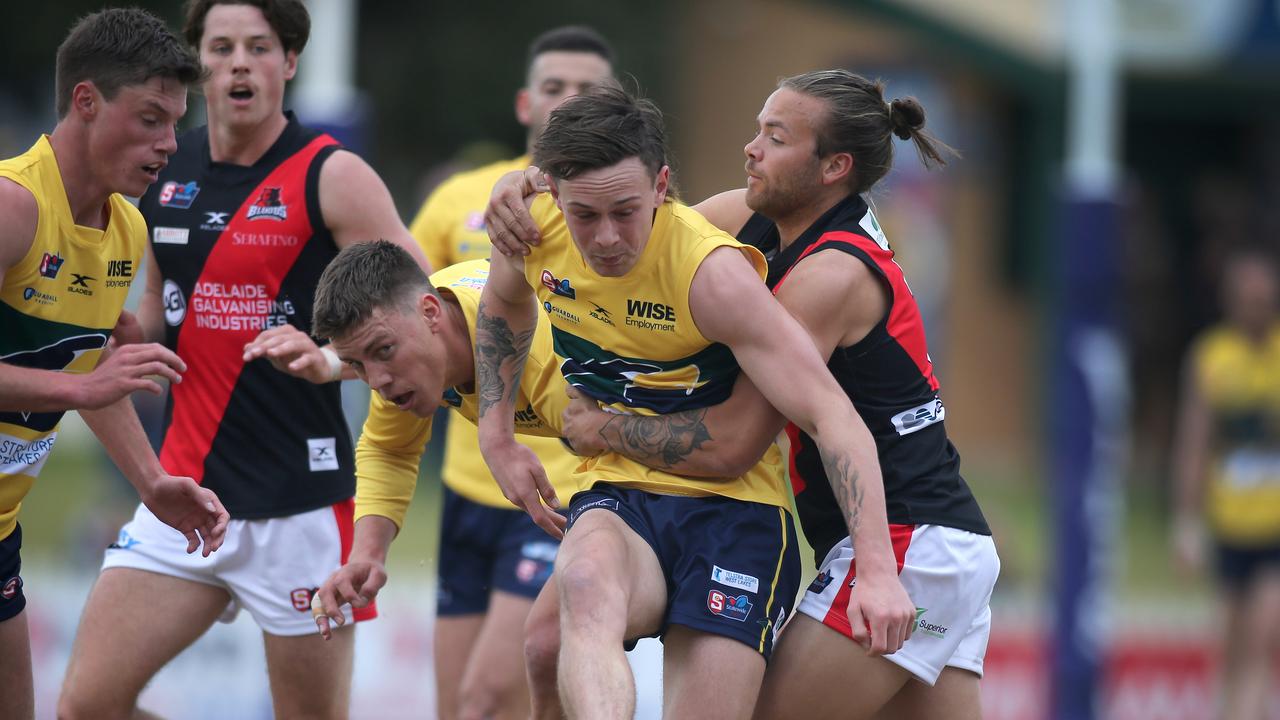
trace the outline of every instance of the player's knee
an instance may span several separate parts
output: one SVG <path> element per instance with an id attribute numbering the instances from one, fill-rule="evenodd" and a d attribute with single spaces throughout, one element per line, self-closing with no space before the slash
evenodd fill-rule
<path id="1" fill-rule="evenodd" d="M 556 569 L 563 612 L 577 623 L 589 616 L 599 616 L 599 608 L 625 608 L 625 595 L 620 581 L 612 577 L 611 566 L 592 557 L 579 557 Z"/>

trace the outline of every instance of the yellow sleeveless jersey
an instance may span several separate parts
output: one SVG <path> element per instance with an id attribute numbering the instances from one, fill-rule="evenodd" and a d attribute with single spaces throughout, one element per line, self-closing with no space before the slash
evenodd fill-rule
<path id="1" fill-rule="evenodd" d="M 410 230 L 434 269 L 438 270 L 470 260 L 488 259 L 492 247 L 482 217 L 494 184 L 503 174 L 528 167 L 530 158 L 522 156 L 511 160 L 495 163 L 453 176 L 431 194 L 411 224 Z M 479 452 L 477 428 L 472 423 L 449 422 L 446 431 L 442 481 L 455 492 L 476 502 L 499 507 L 508 507 Z M 558 440 L 528 437 L 521 440 L 536 453 L 552 478 L 577 466 L 579 459 L 566 451 Z"/>
<path id="2" fill-rule="evenodd" d="M 553 199 L 548 195 L 537 199 L 531 210 L 544 239 L 524 260 L 524 275 L 536 291 L 541 311 L 550 317 L 556 354 L 564 359 L 560 368 L 565 378 L 615 413 L 666 414 L 718 404 L 728 397 L 740 368 L 728 347 L 706 340 L 695 325 L 688 305 L 689 288 L 700 263 L 715 249 L 728 246 L 741 250 L 764 278 L 766 262 L 757 249 L 742 245 L 681 203 L 666 202 L 657 210 L 651 235 L 635 267 L 623 277 L 600 277 L 583 260 Z M 749 473 L 737 479 L 690 478 L 656 470 L 612 452 L 585 460 L 579 469 L 583 486 L 602 480 L 659 494 L 697 496 L 715 495 L 791 508 L 791 495 L 783 480 L 780 454 L 775 444 Z"/>
<path id="3" fill-rule="evenodd" d="M 372 514 L 386 516 L 401 525 L 416 483 L 420 457 L 430 437 L 432 421 L 403 411 L 373 392 L 367 419 L 356 448 L 357 495 L 355 517 Z M 516 431 L 529 440 L 554 443 L 556 453 L 537 453 L 564 506 L 579 488 L 573 473 L 582 460 L 561 448 L 559 441 L 561 414 L 569 401 L 552 347 L 549 323 L 539 322 L 522 376 L 515 419 Z M 489 274 L 489 261 L 476 259 L 435 272 L 429 279 L 442 295 L 456 299 L 466 317 L 469 335 L 474 348 L 476 319 L 481 292 Z M 449 487 L 473 502 L 499 508 L 514 509 L 482 463 L 487 484 L 457 484 Z M 449 427 L 464 426 L 474 430 L 479 404 L 473 387 L 468 393 L 451 387 L 445 391 L 441 404 L 450 407 L 467 422 L 451 422 Z M 479 457 L 478 448 L 470 448 Z"/>
<path id="4" fill-rule="evenodd" d="M 0 176 L 29 189 L 36 200 L 39 218 L 33 244 L 25 256 L 5 272 L 0 297 L 0 361 L 19 366 L 79 373 L 93 370 L 123 307 L 134 274 L 139 266 L 146 242 L 146 226 L 139 212 L 121 195 L 110 195 L 108 224 L 105 230 L 75 225 L 53 151 L 47 137 L 43 137 L 25 154 L 0 162 Z M 32 486 L 54 444 L 62 412 L 44 413 L 0 412 L 0 539 L 8 536 L 15 527 L 21 501 Z"/>
<path id="5" fill-rule="evenodd" d="M 1265 342 L 1258 346 L 1234 329 L 1220 326 L 1208 331 L 1198 340 L 1194 350 L 1194 368 L 1211 413 L 1212 458 L 1206 506 L 1210 525 L 1217 537 L 1231 544 L 1273 543 L 1280 539 L 1280 325 L 1273 329 Z"/>

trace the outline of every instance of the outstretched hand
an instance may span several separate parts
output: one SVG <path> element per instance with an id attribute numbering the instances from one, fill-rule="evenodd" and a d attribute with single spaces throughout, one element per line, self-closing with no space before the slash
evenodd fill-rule
<path id="1" fill-rule="evenodd" d="M 560 507 L 559 500 L 538 457 L 529 448 L 513 440 L 500 448 L 487 450 L 483 455 L 505 498 L 526 512 L 536 524 L 554 538 L 562 539 L 567 520 L 553 510 Z"/>
<path id="2" fill-rule="evenodd" d="M 327 355 L 307 333 L 292 325 L 287 324 L 265 330 L 244 346 L 243 360 L 247 363 L 264 357 L 278 370 L 316 384 L 332 382 L 340 378 L 340 373 L 335 373 Z"/>
<path id="3" fill-rule="evenodd" d="M 356 608 L 363 608 L 374 601 L 379 591 L 388 582 L 384 564 L 375 561 L 352 559 L 332 574 L 312 596 L 312 613 L 321 636 L 326 640 L 332 638 L 332 628 L 343 626 L 347 621 L 341 607 L 348 604 Z"/>
<path id="4" fill-rule="evenodd" d="M 202 556 L 207 557 L 223 544 L 230 515 L 212 491 L 197 484 L 192 478 L 163 475 L 152 481 L 141 498 L 144 505 L 161 521 L 182 533 L 188 540 L 187 552 L 191 554 L 202 547 Z"/>
<path id="5" fill-rule="evenodd" d="M 165 390 L 153 377 L 161 377 L 175 384 L 181 382 L 181 373 L 186 371 L 187 366 L 174 352 L 157 343 L 136 344 L 131 343 L 110 347 L 103 359 L 92 372 L 75 376 L 79 387 L 79 399 L 75 406 L 78 409 L 97 410 L 112 404 L 135 391 L 144 391 L 159 395 Z"/>

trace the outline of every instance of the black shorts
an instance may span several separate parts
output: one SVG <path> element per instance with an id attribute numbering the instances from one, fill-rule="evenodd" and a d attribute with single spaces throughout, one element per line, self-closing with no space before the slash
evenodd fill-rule
<path id="1" fill-rule="evenodd" d="M 0 622 L 4 621 L 16 616 L 25 608 L 26 600 L 23 590 L 23 584 L 20 574 L 21 567 L 20 554 L 22 531 L 18 524 L 9 536 L 0 541 Z"/>
<path id="2" fill-rule="evenodd" d="M 1218 541 L 1215 545 L 1216 567 L 1218 576 L 1223 585 L 1233 589 L 1243 589 L 1261 572 L 1268 569 L 1272 571 L 1280 570 L 1280 543 L 1255 547 L 1245 547 L 1225 544 Z"/>
<path id="3" fill-rule="evenodd" d="M 587 510 L 604 509 L 615 513 L 653 549 L 666 579 L 668 603 L 663 625 L 656 636 L 662 637 L 671 624 L 739 640 L 769 659 L 776 634 L 793 608 L 800 580 L 800 560 L 794 526 L 790 513 L 776 506 L 721 497 L 692 497 L 661 495 L 599 482 L 592 489 L 575 494 L 570 504 L 569 527 Z"/>
<path id="4" fill-rule="evenodd" d="M 443 616 L 482 614 L 487 611 L 491 591 L 498 590 L 528 598 L 535 598 L 553 571 L 559 543 L 534 523 L 523 510 L 496 508 L 471 501 L 445 487 L 438 567 L 437 614 Z"/>

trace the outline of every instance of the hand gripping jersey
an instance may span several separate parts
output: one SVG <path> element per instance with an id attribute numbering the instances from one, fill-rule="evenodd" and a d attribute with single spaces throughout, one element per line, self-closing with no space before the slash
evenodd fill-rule
<path id="1" fill-rule="evenodd" d="M 535 290 L 540 308 L 550 318 L 556 354 L 564 359 L 560 369 L 566 380 L 614 412 L 645 414 L 664 414 L 716 405 L 728 397 L 740 368 L 728 347 L 704 338 L 694 323 L 689 307 L 689 289 L 695 273 L 706 256 L 719 247 L 739 248 L 763 276 L 764 258 L 753 248 L 745 247 L 714 227 L 691 208 L 669 201 L 656 210 L 653 229 L 637 265 L 623 277 L 600 277 L 583 260 L 551 196 L 537 198 L 530 210 L 544 240 L 524 258 L 524 276 Z M 777 446 L 771 446 L 760 463 L 737 479 L 690 478 L 652 469 L 613 452 L 585 460 L 578 470 L 584 484 L 605 481 L 658 494 L 695 496 L 718 495 L 790 509 L 790 500 L 781 479 L 781 459 Z"/>
<path id="2" fill-rule="evenodd" d="M 483 213 L 495 182 L 506 173 L 528 167 L 529 157 L 522 157 L 492 164 L 453 176 L 432 193 L 410 226 L 410 231 L 421 246 L 433 269 L 438 271 L 466 261 L 488 259 L 492 247 L 484 224 Z M 489 472 L 479 451 L 478 429 L 470 422 L 449 422 L 446 430 L 444 459 L 441 473 L 444 484 L 468 500 L 489 506 L 507 509 L 512 507 Z M 569 477 L 579 463 L 579 459 L 565 450 L 557 439 L 527 436 L 520 440 L 538 456 L 552 482 L 569 484 Z"/>
<path id="3" fill-rule="evenodd" d="M 885 489 L 888 523 L 905 525 L 936 524 L 990 536 L 990 532 L 977 503 L 959 473 L 959 455 L 947 437 L 943 422 L 945 413 L 928 353 L 919 311 L 902 272 L 872 212 L 861 198 L 853 195 L 829 210 L 792 244 L 780 251 L 777 226 L 759 214 L 753 215 L 739 233 L 739 239 L 772 255 L 766 283 L 776 292 L 787 280 L 788 272 L 803 259 L 821 251 L 846 252 L 865 262 L 891 293 L 887 316 L 859 343 L 835 350 L 827 365 L 874 436 Z M 785 429 L 791 441 L 790 474 L 801 523 L 819 561 L 849 532 L 826 477 L 815 442 L 791 423 Z"/>
<path id="4" fill-rule="evenodd" d="M 32 192 L 38 207 L 38 223 L 32 247 L 20 261 L 5 272 L 0 291 L 0 360 L 10 365 L 76 373 L 90 372 L 96 365 L 119 316 L 145 248 L 146 228 L 137 210 L 122 195 L 109 196 L 109 218 L 105 230 L 76 225 L 48 136 L 42 136 L 26 154 L 0 162 L 0 175 Z M 15 527 L 21 501 L 31 488 L 53 447 L 62 413 L 0 412 L 0 541 L 10 535 Z"/>
<path id="5" fill-rule="evenodd" d="M 170 473 L 191 476 L 217 493 L 233 517 L 244 519 L 280 517 L 331 505 L 354 495 L 352 445 L 340 404 L 339 383 L 316 385 L 275 370 L 264 358 L 246 365 L 242 360 L 243 346 L 267 328 L 290 323 L 309 333 L 314 293 L 321 272 L 338 251 L 320 213 L 318 187 L 321 165 L 338 146 L 333 138 L 304 129 L 290 114 L 287 127 L 269 150 L 251 168 L 210 161 L 207 127 L 185 134 L 161 177 L 142 199 L 141 209 L 152 231 L 152 247 L 163 282 L 165 341 L 189 366 L 182 382 L 170 388 L 161 461 Z"/>
<path id="6" fill-rule="evenodd" d="M 356 449 L 357 485 L 356 518 L 371 514 L 388 517 L 401 526 L 416 484 L 420 457 L 430 437 L 432 420 L 401 411 L 392 403 L 373 392 L 369 412 Z M 531 439 L 548 440 L 558 446 L 561 429 L 561 414 L 569 402 L 553 349 L 549 323 L 543 319 L 536 328 L 521 379 L 521 387 L 516 401 L 515 426 L 524 443 Z M 476 319 L 481 292 L 489 274 L 489 260 L 474 260 L 449 267 L 431 274 L 430 280 L 443 296 L 456 300 L 466 319 L 469 336 L 474 348 Z M 465 422 L 450 423 L 474 428 L 478 414 L 478 399 L 474 389 L 470 393 L 458 388 L 448 388 L 441 403 L 452 408 Z M 556 466 L 544 465 L 558 496 L 566 503 L 580 488 L 573 474 L 581 459 L 561 450 L 571 462 L 566 471 L 556 472 Z M 490 475 L 484 499 L 471 499 L 475 502 L 505 509 L 516 509 L 503 495 Z M 485 501 L 495 493 L 499 501 Z"/>
<path id="7" fill-rule="evenodd" d="M 1209 522 L 1215 536 L 1234 546 L 1273 546 L 1280 538 L 1280 326 L 1273 328 L 1262 343 L 1256 343 L 1231 327 L 1219 326 L 1206 331 L 1193 346 L 1192 366 L 1210 409 L 1212 462 L 1206 504 Z"/>

